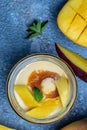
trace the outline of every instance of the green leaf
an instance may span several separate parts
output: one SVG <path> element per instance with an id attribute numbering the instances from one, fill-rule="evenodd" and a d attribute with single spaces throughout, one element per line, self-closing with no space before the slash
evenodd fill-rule
<path id="1" fill-rule="evenodd" d="M 30 38 L 28 39 L 35 37 L 39 35 L 41 35 L 42 32 L 45 28 L 48 22 L 49 21 L 45 21 L 41 23 L 40 21 L 34 21 L 30 27 L 27 28 L 29 29 L 25 30 L 29 32 L 29 33 L 27 37 L 25 38 Z"/>
<path id="2" fill-rule="evenodd" d="M 41 32 L 41 25 L 40 20 L 37 24 L 37 29 L 40 34 Z"/>
<path id="3" fill-rule="evenodd" d="M 43 32 L 48 22 L 48 20 L 41 23 L 41 29 Z"/>
<path id="4" fill-rule="evenodd" d="M 33 24 L 34 27 L 36 27 L 35 21 Z"/>
<path id="5" fill-rule="evenodd" d="M 33 33 L 29 34 L 26 38 L 30 38 L 28 39 L 33 38 L 39 35 L 39 33 Z"/>
<path id="6" fill-rule="evenodd" d="M 30 29 L 30 30 L 35 32 L 39 32 L 36 30 L 38 29 L 33 26 L 32 26 L 28 28 Z"/>
<path id="7" fill-rule="evenodd" d="M 34 99 L 38 102 L 39 102 L 43 99 L 43 95 L 40 89 L 36 87 L 34 87 L 33 91 Z"/>

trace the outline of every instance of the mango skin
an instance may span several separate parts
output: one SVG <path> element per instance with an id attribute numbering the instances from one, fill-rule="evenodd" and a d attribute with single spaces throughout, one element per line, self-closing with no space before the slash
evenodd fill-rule
<path id="1" fill-rule="evenodd" d="M 87 0 L 68 0 L 68 1 L 60 11 L 58 14 L 57 19 L 57 23 L 60 30 L 71 40 L 75 43 L 81 46 L 86 47 L 87 47 Z"/>
<path id="2" fill-rule="evenodd" d="M 80 120 L 72 123 L 68 125 L 61 129 L 62 130 L 87 130 L 87 118 Z"/>

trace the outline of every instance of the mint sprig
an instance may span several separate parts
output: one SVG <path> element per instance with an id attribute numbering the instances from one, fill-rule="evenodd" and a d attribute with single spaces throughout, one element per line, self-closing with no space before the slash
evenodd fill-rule
<path id="1" fill-rule="evenodd" d="M 43 99 L 43 95 L 40 89 L 36 87 L 34 87 L 33 92 L 34 99 L 38 102 L 39 102 Z"/>
<path id="2" fill-rule="evenodd" d="M 45 28 L 48 22 L 48 20 L 45 21 L 41 23 L 40 21 L 34 21 L 31 26 L 29 26 L 27 30 L 29 33 L 27 37 L 25 38 L 30 38 L 28 39 L 41 35 Z"/>

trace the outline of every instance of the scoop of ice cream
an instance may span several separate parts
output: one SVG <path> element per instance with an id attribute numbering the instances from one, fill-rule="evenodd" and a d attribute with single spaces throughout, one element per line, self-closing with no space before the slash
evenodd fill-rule
<path id="1" fill-rule="evenodd" d="M 47 78 L 45 79 L 41 82 L 42 90 L 45 95 L 50 93 L 56 91 L 56 87 L 54 81 L 54 79 L 52 78 Z"/>

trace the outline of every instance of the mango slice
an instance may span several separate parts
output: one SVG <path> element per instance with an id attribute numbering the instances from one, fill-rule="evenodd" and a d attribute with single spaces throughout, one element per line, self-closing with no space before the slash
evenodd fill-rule
<path id="1" fill-rule="evenodd" d="M 60 58 L 61 58 L 69 64 L 73 70 L 76 75 L 81 79 L 86 82 L 87 82 L 87 59 L 76 53 L 70 50 L 69 49 L 62 46 L 58 44 L 55 44 L 56 50 Z M 87 33 L 87 31 L 86 33 L 85 36 Z"/>
<path id="2" fill-rule="evenodd" d="M 36 102 L 32 94 L 28 88 L 27 86 L 23 85 L 15 85 L 14 88 L 17 93 L 23 101 L 24 102 L 26 106 L 33 107 L 35 107 L 39 105 L 40 104 Z"/>
<path id="3" fill-rule="evenodd" d="M 64 109 L 67 105 L 69 99 L 70 87 L 68 82 L 65 76 L 62 76 L 61 78 L 55 81 L 55 83 L 57 87 L 58 91 L 62 104 L 62 105 Z"/>
<path id="4" fill-rule="evenodd" d="M 2 125 L 0 125 L 0 130 L 14 130 L 12 129 Z"/>
<path id="5" fill-rule="evenodd" d="M 63 33 L 71 40 L 75 43 L 84 47 L 87 47 L 87 37 L 86 33 L 87 27 L 87 0 L 68 0 L 64 6 L 60 11 L 58 14 L 57 20 L 58 26 Z"/>
<path id="6" fill-rule="evenodd" d="M 32 117 L 39 118 L 45 118 L 46 117 L 52 112 L 56 109 L 61 107 L 61 102 L 59 97 L 57 98 L 50 99 L 44 100 L 41 104 L 41 106 L 33 109 L 25 113 L 28 115 Z"/>
<path id="7" fill-rule="evenodd" d="M 79 70 L 79 68 L 83 70 L 83 71 L 87 73 L 87 59 L 72 51 L 66 48 L 59 44 L 56 44 L 56 49 L 58 53 L 59 56 L 65 60 L 63 57 L 66 56 L 68 60 L 72 62 L 77 68 Z M 81 73 L 82 72 L 78 71 L 77 73 Z M 67 60 L 65 61 L 69 64 L 67 61 Z M 71 67 L 72 67 L 72 66 L 71 65 Z M 84 73 L 84 75 L 85 75 L 85 74 Z M 87 76 L 86 75 L 86 77 L 87 77 Z"/>

